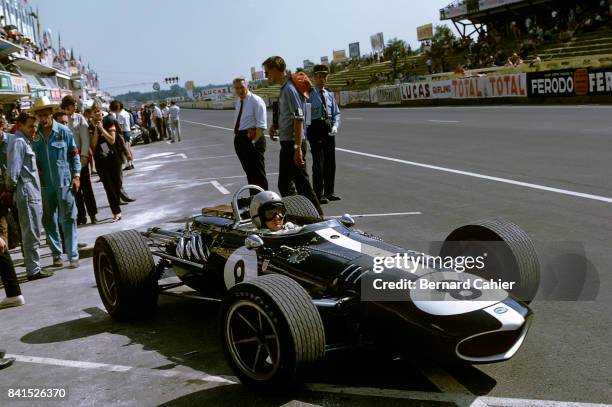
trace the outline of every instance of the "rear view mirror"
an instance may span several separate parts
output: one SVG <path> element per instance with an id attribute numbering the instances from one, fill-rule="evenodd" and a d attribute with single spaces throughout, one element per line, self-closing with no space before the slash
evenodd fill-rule
<path id="1" fill-rule="evenodd" d="M 252 250 L 257 249 L 263 246 L 264 243 L 260 236 L 256 235 L 249 235 L 245 240 L 245 245 L 248 249 Z"/>
<path id="2" fill-rule="evenodd" d="M 348 214 L 345 214 L 341 216 L 339 220 L 345 227 L 349 228 L 355 225 L 355 221 L 353 217 L 352 216 Z"/>

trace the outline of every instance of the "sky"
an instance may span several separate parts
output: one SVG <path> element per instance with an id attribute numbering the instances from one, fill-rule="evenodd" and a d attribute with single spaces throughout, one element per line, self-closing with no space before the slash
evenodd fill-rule
<path id="1" fill-rule="evenodd" d="M 51 28 L 54 47 L 59 33 L 63 44 L 68 50 L 72 48 L 99 73 L 102 88 L 114 95 L 130 91 L 151 91 L 153 82 L 160 82 L 163 90 L 169 87 L 162 82 L 165 77 L 178 76 L 182 87 L 187 80 L 193 80 L 196 86 L 229 83 L 234 77 L 243 76 L 250 78 L 250 66 L 261 69 L 261 62 L 271 55 L 281 55 L 291 70 L 302 65 L 304 58 L 319 64 L 321 56 L 328 56 L 331 61 L 333 50 L 348 50 L 348 43 L 359 42 L 361 54 L 371 52 L 369 36 L 383 31 L 385 42 L 393 36 L 406 40 L 413 48 L 417 46 L 416 27 L 428 23 L 439 23 L 439 9 L 449 4 L 452 0 L 312 0 L 308 1 L 192 0 L 30 0 L 30 4 L 39 9 L 41 29 Z"/>

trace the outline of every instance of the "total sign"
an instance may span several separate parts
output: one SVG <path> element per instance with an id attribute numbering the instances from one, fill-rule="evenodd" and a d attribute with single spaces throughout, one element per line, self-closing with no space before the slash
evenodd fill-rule
<path id="1" fill-rule="evenodd" d="M 527 85 L 526 74 L 522 73 L 520 74 L 497 75 L 484 78 L 486 81 L 486 93 L 487 97 L 527 97 Z"/>

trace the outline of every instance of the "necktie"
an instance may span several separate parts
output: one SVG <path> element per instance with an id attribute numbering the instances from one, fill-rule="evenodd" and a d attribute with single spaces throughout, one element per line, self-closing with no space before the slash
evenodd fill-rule
<path id="1" fill-rule="evenodd" d="M 320 89 L 320 96 L 322 104 L 323 110 L 322 118 L 323 120 L 327 120 L 329 116 L 327 109 L 327 106 L 324 94 L 324 88 Z"/>
<path id="2" fill-rule="evenodd" d="M 240 125 L 241 117 L 243 110 L 243 99 L 241 99 L 240 102 L 240 107 L 239 112 L 237 118 L 237 120 L 235 124 L 234 131 L 237 133 L 239 130 Z"/>

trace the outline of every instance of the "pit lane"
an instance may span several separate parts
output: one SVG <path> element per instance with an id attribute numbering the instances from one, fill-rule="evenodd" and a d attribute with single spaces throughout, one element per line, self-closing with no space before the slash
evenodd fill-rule
<path id="1" fill-rule="evenodd" d="M 407 248 L 421 241 L 440 240 L 454 227 L 467 221 L 501 215 L 521 225 L 535 239 L 541 241 L 569 240 L 585 242 L 588 264 L 599 275 L 599 290 L 595 301 L 540 301 L 534 303 L 535 321 L 523 347 L 510 362 L 458 370 L 414 361 L 386 360 L 374 355 L 332 355 L 305 391 L 290 397 L 257 397 L 234 381 L 221 355 L 216 328 L 216 306 L 191 298 L 162 297 L 157 318 L 132 324 L 115 323 L 107 316 L 98 297 L 90 259 L 83 260 L 80 270 L 61 270 L 53 278 L 22 284 L 28 304 L 24 307 L 0 311 L 0 346 L 21 358 L 12 368 L 0 372 L 0 388 L 21 384 L 70 387 L 70 405 L 187 405 L 196 403 L 210 405 L 282 405 L 296 400 L 321 405 L 536 405 L 535 400 L 555 400 L 559 402 L 604 403 L 612 401 L 610 328 L 612 324 L 609 240 L 612 236 L 612 205 L 601 198 L 612 197 L 610 107 L 493 107 L 479 108 L 373 109 L 344 110 L 344 123 L 339 138 L 337 190 L 344 200 L 324 206 L 327 215 L 347 213 L 370 215 L 357 219 L 359 227 Z M 185 141 L 179 144 L 157 143 L 136 147 L 136 170 L 126 174 L 126 190 L 138 200 L 124 208 L 124 219 L 118 224 L 107 223 L 79 228 L 79 240 L 93 245 L 96 236 L 115 230 L 181 223 L 204 207 L 228 202 L 228 194 L 246 182 L 238 161 L 234 156 L 231 130 L 233 112 L 183 111 Z M 276 181 L 278 144 L 268 142 L 267 167 L 272 186 Z M 102 208 L 107 203 L 100 184 L 96 184 L 96 196 Z M 111 218 L 107 206 L 99 218 Z M 533 188 L 519 183 L 547 187 Z"/>

